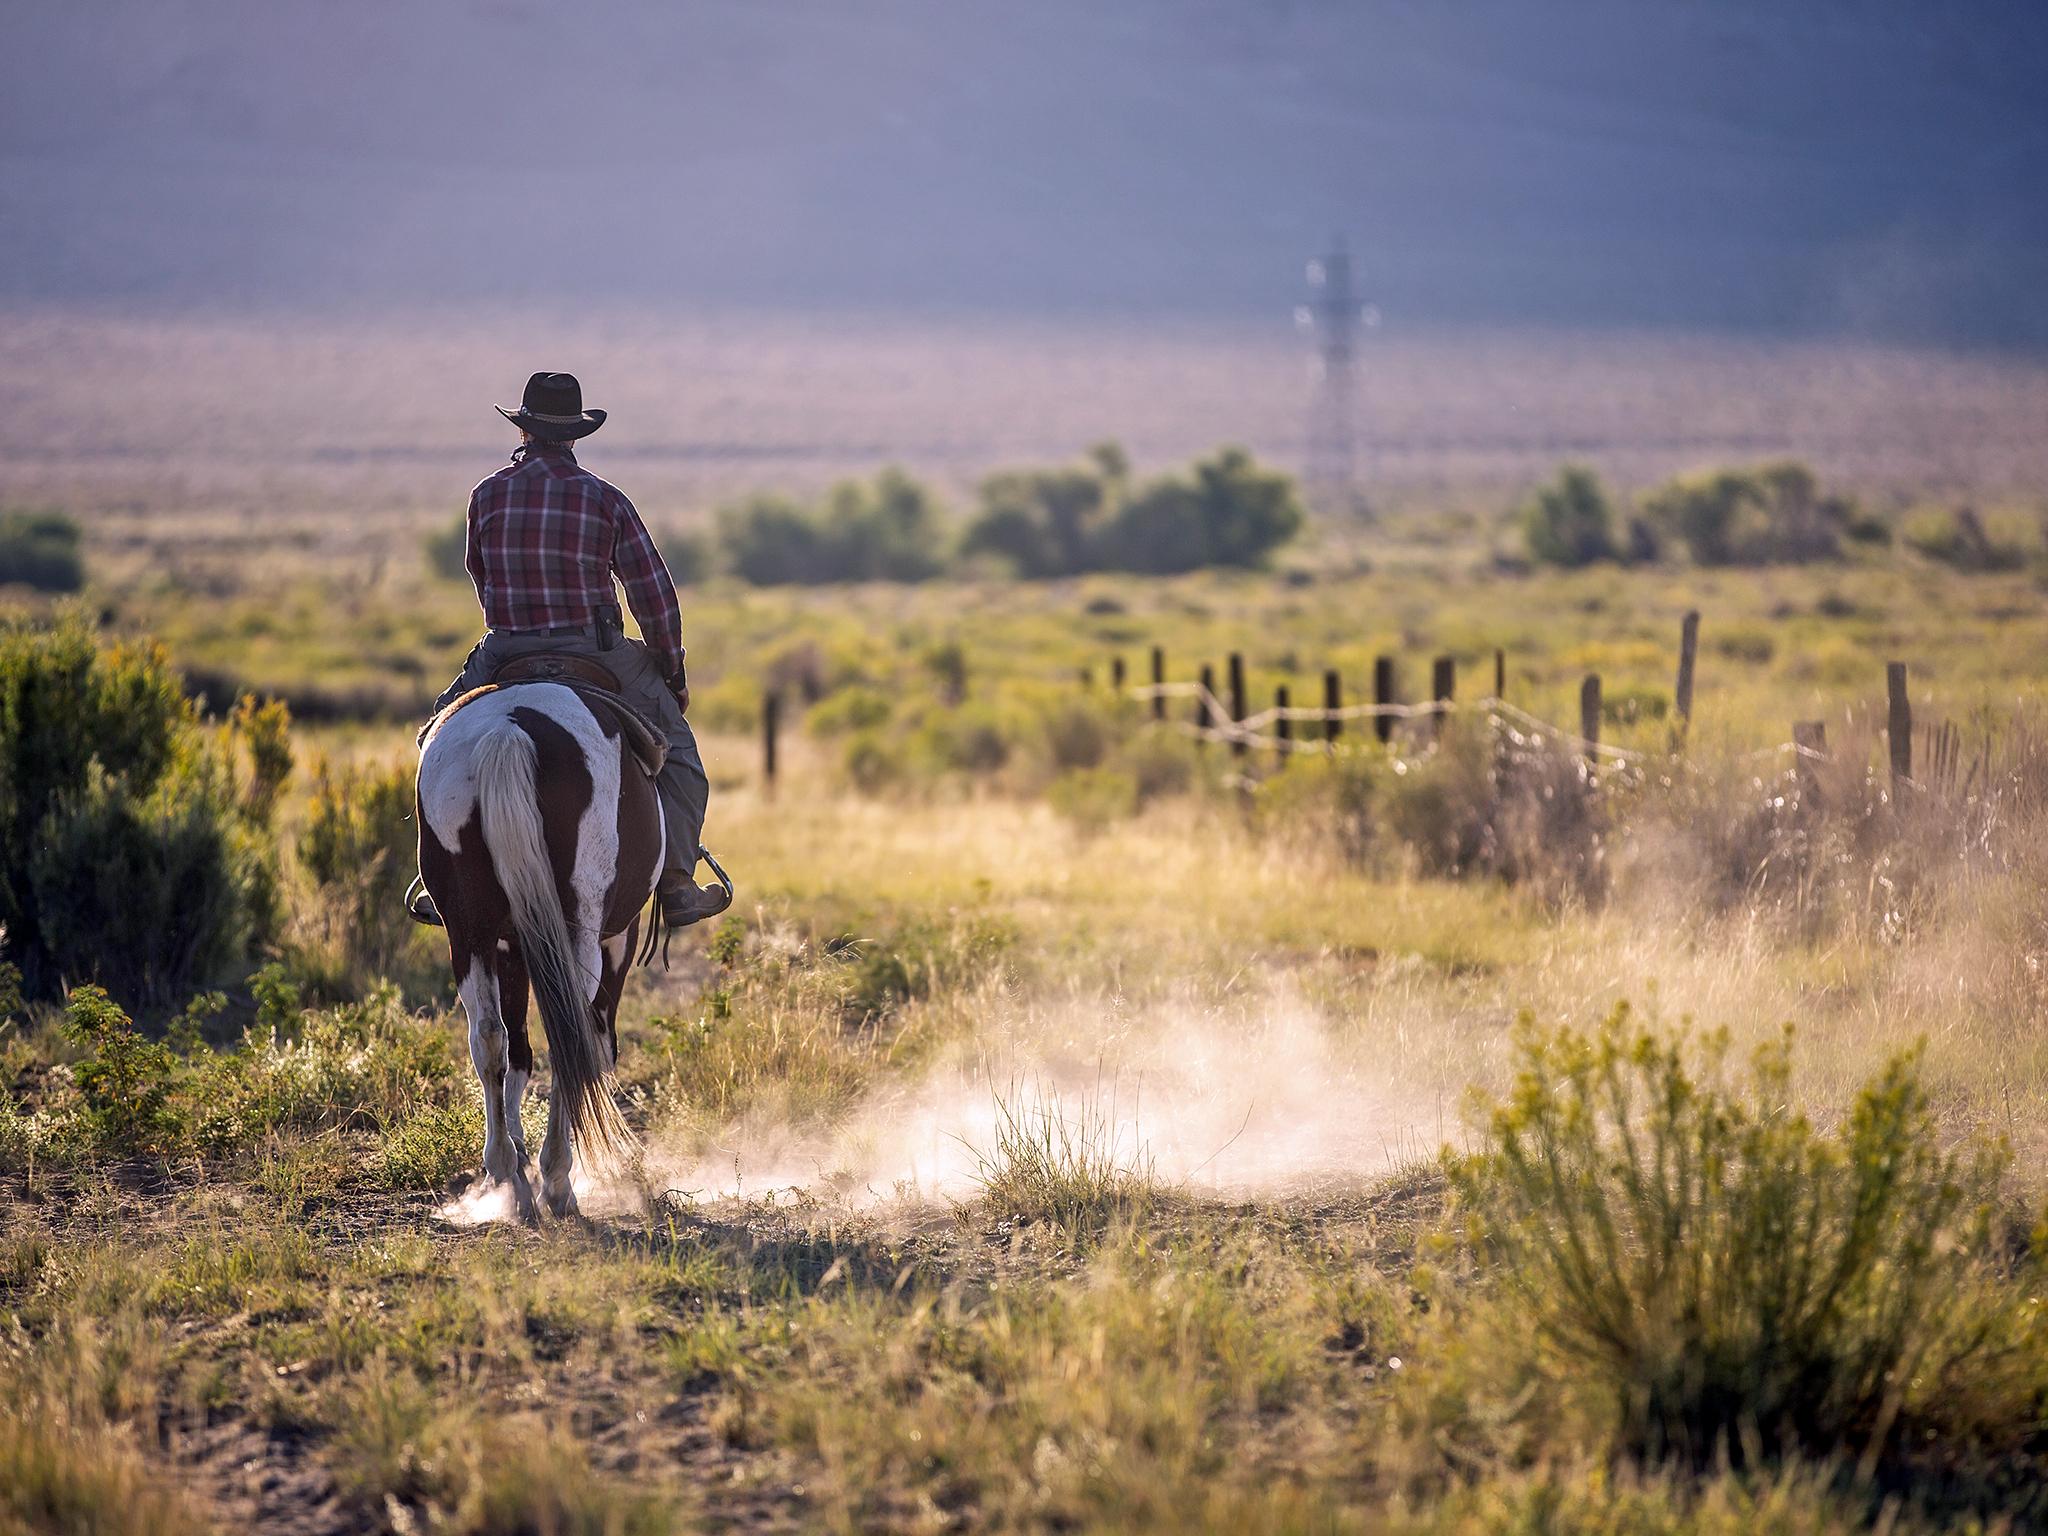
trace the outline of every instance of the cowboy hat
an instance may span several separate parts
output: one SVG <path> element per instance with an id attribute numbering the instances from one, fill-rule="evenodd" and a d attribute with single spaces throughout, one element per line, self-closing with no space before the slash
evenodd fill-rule
<path id="1" fill-rule="evenodd" d="M 579 380 L 571 373 L 535 372 L 526 383 L 521 405 L 516 411 L 500 406 L 493 407 L 510 422 L 536 437 L 548 440 L 565 441 L 579 439 L 597 430 L 607 418 L 607 412 L 597 409 L 583 410 Z"/>

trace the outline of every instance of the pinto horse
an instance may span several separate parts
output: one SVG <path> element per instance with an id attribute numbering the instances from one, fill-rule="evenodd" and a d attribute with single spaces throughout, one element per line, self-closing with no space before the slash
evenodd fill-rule
<path id="1" fill-rule="evenodd" d="M 627 1152 L 634 1141 L 611 1096 L 619 997 L 663 858 L 664 826 L 653 782 L 637 765 L 618 721 L 561 682 L 524 682 L 468 694 L 431 723 L 423 737 L 417 784 L 421 876 L 446 925 L 451 964 L 469 1022 L 471 1055 L 487 1108 L 483 1171 L 489 1184 L 508 1189 L 522 1221 L 537 1217 L 520 1112 L 534 1060 L 526 1022 L 529 986 L 545 1032 L 554 1077 L 540 1159 L 543 1199 L 554 1216 L 577 1211 L 570 1170 L 577 1149 L 602 1160 Z"/>

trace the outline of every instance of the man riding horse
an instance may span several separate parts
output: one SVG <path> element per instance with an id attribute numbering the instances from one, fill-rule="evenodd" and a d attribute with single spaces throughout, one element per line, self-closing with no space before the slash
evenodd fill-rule
<path id="1" fill-rule="evenodd" d="M 495 408 L 523 434 L 510 462 L 474 488 L 467 513 L 465 561 L 489 627 L 454 682 L 435 703 L 436 716 L 468 693 L 497 681 L 510 663 L 539 656 L 583 658 L 615 682 L 617 693 L 649 720 L 667 741 L 666 759 L 655 782 L 665 830 L 662 866 L 655 893 L 663 928 L 680 927 L 717 914 L 730 902 L 729 886 L 698 887 L 694 878 L 708 798 L 708 782 L 686 713 L 689 700 L 677 592 L 662 557 L 628 497 L 578 464 L 572 445 L 604 424 L 606 411 L 583 409 L 579 381 L 568 373 L 538 372 L 529 377 L 519 409 Z M 621 585 L 644 640 L 624 637 L 614 581 Z M 417 888 L 407 907 L 422 922 L 440 923 L 432 898 Z"/>

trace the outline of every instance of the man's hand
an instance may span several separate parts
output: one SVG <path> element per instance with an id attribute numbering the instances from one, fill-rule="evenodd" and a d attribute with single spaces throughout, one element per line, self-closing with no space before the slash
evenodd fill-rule
<path id="1" fill-rule="evenodd" d="M 685 672 L 679 668 L 667 681 L 666 685 L 677 705 L 680 712 L 687 715 L 690 702 L 690 693 Z"/>

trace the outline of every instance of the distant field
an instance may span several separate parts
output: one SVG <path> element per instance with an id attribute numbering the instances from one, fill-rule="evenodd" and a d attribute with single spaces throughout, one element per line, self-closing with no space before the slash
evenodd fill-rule
<path id="1" fill-rule="evenodd" d="M 1298 468 L 1312 383 L 1308 350 L 1278 306 L 1271 325 L 914 321 L 826 315 L 671 319 L 616 312 L 582 316 L 563 313 L 126 319 L 42 310 L 0 315 L 0 502 L 58 503 L 90 515 L 100 549 L 208 548 L 235 557 L 281 542 L 325 554 L 351 553 L 449 514 L 509 445 L 489 405 L 512 399 L 532 366 L 573 367 L 614 419 L 589 454 L 658 520 L 686 524 L 721 499 L 754 488 L 803 489 L 895 461 L 962 492 L 996 465 L 1063 459 L 1105 436 L 1123 439 L 1141 467 L 1157 467 L 1232 440 Z M 1563 333 L 1403 335 L 1397 326 L 1368 340 L 1357 394 L 1368 492 L 1383 506 L 1492 508 L 1566 457 L 1586 458 L 1626 486 L 1702 464 L 1798 454 L 1836 481 L 1871 495 L 2031 501 L 2048 482 L 2048 363 L 1836 343 L 1769 343 L 1668 335 Z"/>

